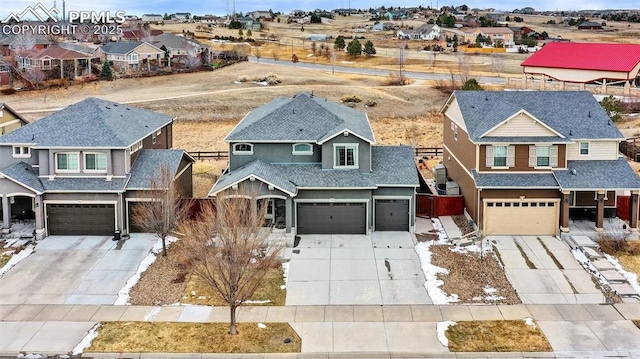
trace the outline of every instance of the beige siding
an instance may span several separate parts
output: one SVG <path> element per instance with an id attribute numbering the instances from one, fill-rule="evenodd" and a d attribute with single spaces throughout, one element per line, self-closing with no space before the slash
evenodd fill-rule
<path id="1" fill-rule="evenodd" d="M 163 53 L 162 52 L 146 43 L 136 49 L 135 52 L 139 54 L 142 60 L 142 58 L 146 58 L 146 56 L 141 56 L 143 55 L 150 54 L 154 55 Z"/>
<path id="2" fill-rule="evenodd" d="M 580 143 L 578 142 L 567 145 L 567 160 L 616 160 L 618 157 L 618 141 L 592 141 L 589 146 L 589 155 L 579 155 L 579 149 Z"/>
<path id="3" fill-rule="evenodd" d="M 456 99 L 454 97 L 454 99 L 447 109 L 444 114 L 448 117 L 461 128 L 466 132 L 467 131 L 461 111 Z"/>
<path id="4" fill-rule="evenodd" d="M 524 73 L 529 74 L 544 74 L 560 81 L 575 82 L 583 83 L 598 80 L 603 78 L 614 79 L 621 79 L 619 80 L 627 79 L 628 73 L 626 72 L 601 71 L 591 70 L 563 69 L 555 68 L 533 67 L 523 67 Z"/>
<path id="5" fill-rule="evenodd" d="M 558 137 L 556 133 L 547 128 L 536 120 L 524 113 L 521 113 L 498 127 L 492 131 L 486 134 L 486 137 Z"/>
<path id="6" fill-rule="evenodd" d="M 6 109 L 0 109 L 0 135 L 8 133 L 13 131 L 19 128 L 23 125 L 22 121 L 10 111 Z"/>

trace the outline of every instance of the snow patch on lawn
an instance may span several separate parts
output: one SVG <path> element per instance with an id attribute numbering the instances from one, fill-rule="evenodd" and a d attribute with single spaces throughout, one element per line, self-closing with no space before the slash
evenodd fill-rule
<path id="1" fill-rule="evenodd" d="M 439 239 L 438 244 L 446 244 L 448 239 L 448 237 L 439 219 L 435 218 L 431 219 L 433 227 L 438 233 L 438 235 Z"/>
<path id="2" fill-rule="evenodd" d="M 415 249 L 420 260 L 421 266 L 425 276 L 426 281 L 424 285 L 429 296 L 436 305 L 449 303 L 458 301 L 458 294 L 453 294 L 449 296 L 440 288 L 444 283 L 443 281 L 438 279 L 437 275 L 441 273 L 444 274 L 448 274 L 449 270 L 431 264 L 431 258 L 432 254 L 430 250 L 432 243 L 425 242 L 417 243 Z"/>
<path id="3" fill-rule="evenodd" d="M 608 283 L 592 263 L 581 250 L 577 249 L 573 249 L 571 252 L 574 258 L 585 268 L 594 276 L 598 279 L 601 284 L 609 285 Z"/>
<path id="4" fill-rule="evenodd" d="M 100 327 L 100 323 L 97 324 L 91 328 L 88 333 L 72 351 L 72 355 L 77 355 L 82 354 L 84 350 L 90 346 L 92 341 L 98 336 L 98 331 L 96 330 Z"/>
<path id="5" fill-rule="evenodd" d="M 287 288 L 288 281 L 288 277 L 290 262 L 284 262 L 282 263 L 283 275 L 284 285 L 281 285 L 281 289 L 283 290 Z"/>
<path id="6" fill-rule="evenodd" d="M 248 300 L 243 303 L 245 304 L 264 304 L 271 303 L 271 300 Z"/>
<path id="7" fill-rule="evenodd" d="M 443 346 L 448 347 L 448 339 L 446 336 L 446 332 L 450 326 L 454 325 L 457 323 L 453 321 L 445 321 L 443 322 L 437 322 L 436 325 L 437 333 L 437 337 L 439 341 Z"/>
<path id="8" fill-rule="evenodd" d="M 26 258 L 31 254 L 33 253 L 35 248 L 34 245 L 30 245 L 26 247 L 23 250 L 18 253 L 13 255 L 9 261 L 1 268 L 0 269 L 0 277 L 1 277 L 10 269 L 16 265 L 21 261 Z"/>
<path id="9" fill-rule="evenodd" d="M 530 317 L 526 317 L 524 320 L 526 325 L 532 328 L 532 329 L 536 329 L 537 327 L 534 320 Z"/>
<path id="10" fill-rule="evenodd" d="M 625 270 L 617 259 L 617 258 L 607 254 L 604 254 L 605 257 L 615 268 L 629 283 L 630 286 L 640 295 L 640 285 L 638 285 L 638 276 L 634 273 Z"/>
<path id="11" fill-rule="evenodd" d="M 268 327 L 263 323 L 259 323 L 257 324 L 258 328 L 262 329 L 266 329 Z"/>
<path id="12" fill-rule="evenodd" d="M 149 266 L 155 262 L 158 254 L 162 252 L 162 241 L 160 237 L 151 249 L 149 254 L 142 260 L 135 274 L 127 280 L 127 282 L 123 288 L 118 292 L 118 297 L 114 303 L 114 305 L 130 305 L 130 291 L 137 283 L 140 279 L 142 274 L 149 268 Z M 166 246 L 169 247 L 171 243 L 178 241 L 178 238 L 170 236 L 166 238 Z"/>

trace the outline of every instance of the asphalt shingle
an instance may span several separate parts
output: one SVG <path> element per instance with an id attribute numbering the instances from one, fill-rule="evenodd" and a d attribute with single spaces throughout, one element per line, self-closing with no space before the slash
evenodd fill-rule
<path id="1" fill-rule="evenodd" d="M 274 141 L 301 142 L 321 142 L 342 131 L 348 130 L 370 142 L 376 142 L 367 117 L 364 112 L 305 93 L 301 93 L 291 98 L 279 98 L 250 112 L 224 140 L 231 142 Z"/>
<path id="2" fill-rule="evenodd" d="M 279 167 L 261 160 L 255 160 L 231 172 L 225 173 L 216 183 L 209 194 L 211 196 L 253 175 L 257 178 L 272 184 L 282 190 L 294 195 L 297 193 L 297 187 L 289 179 L 287 175 L 281 172 Z"/>
<path id="3" fill-rule="evenodd" d="M 182 159 L 185 153 L 183 150 L 173 149 L 161 149 L 157 150 L 142 150 L 138 155 L 130 173 L 130 178 L 126 187 L 127 190 L 138 190 L 151 189 L 153 181 L 157 179 L 163 166 L 168 169 L 170 173 L 174 174 L 177 172 Z"/>
<path id="4" fill-rule="evenodd" d="M 0 170 L 0 174 L 26 186 L 40 193 L 44 193 L 44 188 L 38 176 L 38 175 L 32 167 L 32 166 L 24 162 L 19 162 Z"/>
<path id="5" fill-rule="evenodd" d="M 406 146 L 372 146 L 372 175 L 374 183 L 378 185 L 412 185 L 419 186 L 419 181 L 416 166 L 414 160 L 414 153 L 413 148 Z"/>
<path id="6" fill-rule="evenodd" d="M 503 91 L 498 92 L 484 91 L 456 91 L 455 94 L 472 142 L 483 142 L 481 135 L 521 110 L 525 110 L 542 122 L 570 140 L 597 139 L 624 139 L 622 135 L 590 92 L 582 91 Z"/>
<path id="7" fill-rule="evenodd" d="M 479 173 L 473 169 L 472 173 L 478 188 L 558 188 L 560 187 L 553 174 L 551 173 Z"/>
<path id="8" fill-rule="evenodd" d="M 171 116 L 95 98 L 88 98 L 46 117 L 0 137 L 0 144 L 33 144 L 35 148 L 83 147 L 88 148 L 126 148 L 173 121 Z"/>
<path id="9" fill-rule="evenodd" d="M 553 172 L 558 182 L 563 189 L 636 189 L 640 188 L 640 179 L 623 157 L 617 160 L 612 160 L 606 161 L 602 160 L 568 161 L 566 170 L 554 170 Z"/>

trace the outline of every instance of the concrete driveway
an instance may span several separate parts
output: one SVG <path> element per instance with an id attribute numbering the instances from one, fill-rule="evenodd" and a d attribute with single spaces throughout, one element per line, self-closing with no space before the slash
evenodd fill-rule
<path id="1" fill-rule="evenodd" d="M 497 248 L 499 256 L 504 265 L 507 276 L 513 285 L 524 304 L 593 304 L 604 303 L 604 295 L 595 285 L 590 275 L 573 256 L 568 246 L 557 238 L 550 236 L 489 236 L 489 241 Z"/>
<path id="2" fill-rule="evenodd" d="M 425 280 L 418 257 L 414 249 L 412 235 L 407 232 L 375 232 L 372 236 L 358 235 L 304 235 L 296 248 L 288 249 L 285 255 L 291 258 L 289 270 L 286 305 L 363 305 L 428 304 L 432 303 L 424 287 Z"/>
<path id="3" fill-rule="evenodd" d="M 0 304 L 114 304 L 118 291 L 125 286 L 126 282 L 136 271 L 142 259 L 146 256 L 157 239 L 147 234 L 133 234 L 129 240 L 122 241 L 120 246 L 109 237 L 85 236 L 50 236 L 37 243 L 35 252 L 7 272 L 0 280 Z"/>

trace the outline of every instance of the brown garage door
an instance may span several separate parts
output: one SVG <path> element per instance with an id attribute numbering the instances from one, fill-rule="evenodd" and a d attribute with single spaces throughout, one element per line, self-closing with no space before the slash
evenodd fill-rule
<path id="1" fill-rule="evenodd" d="M 504 200 L 495 200 L 485 200 L 484 207 L 484 233 L 487 235 L 555 235 L 559 226 L 559 202 L 556 200 L 526 200 L 522 201 Z"/>
<path id="2" fill-rule="evenodd" d="M 297 203 L 297 234 L 366 234 L 366 203 Z"/>
<path id="3" fill-rule="evenodd" d="M 133 218 L 134 218 L 134 210 L 135 206 L 140 202 L 129 201 L 131 202 L 128 202 L 128 214 L 129 218 L 128 220 L 129 228 L 129 232 L 132 233 L 138 233 L 143 232 L 143 230 L 140 226 L 136 224 Z"/>
<path id="4" fill-rule="evenodd" d="M 112 235 L 115 228 L 115 213 L 113 204 L 47 204 L 47 227 L 50 235 Z"/>

